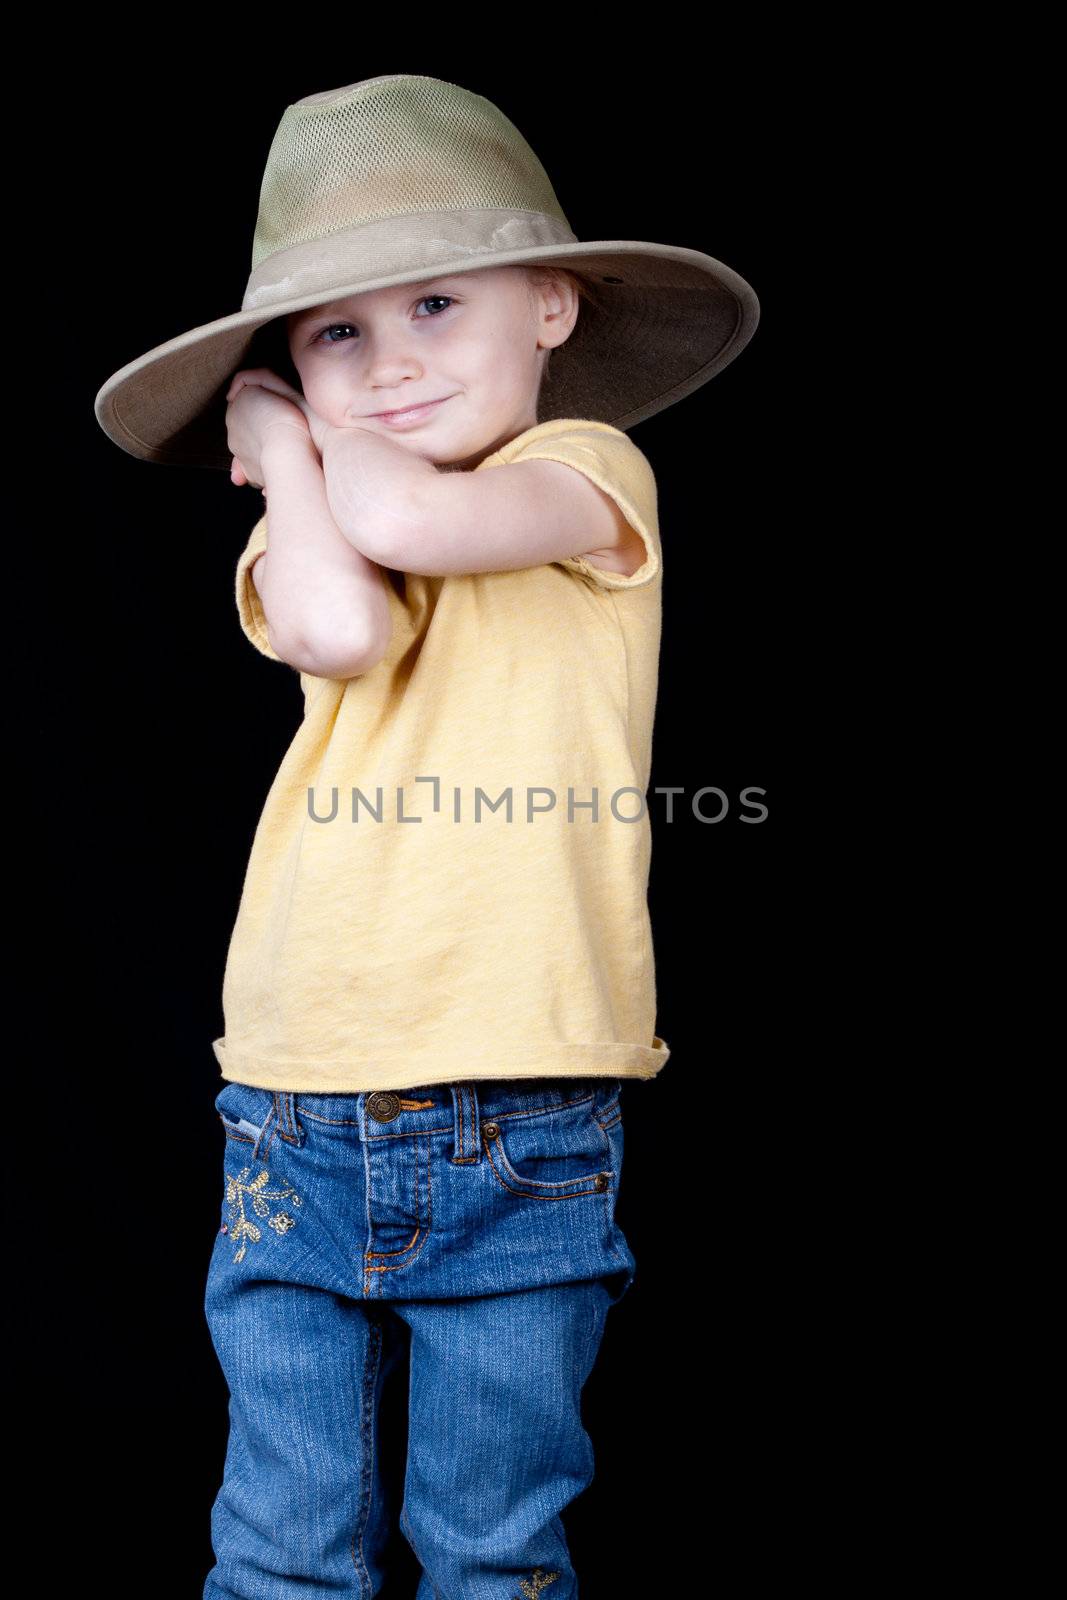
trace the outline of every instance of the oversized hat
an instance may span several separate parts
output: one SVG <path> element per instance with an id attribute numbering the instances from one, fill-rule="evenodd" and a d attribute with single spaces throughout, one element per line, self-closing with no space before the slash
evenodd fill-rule
<path id="1" fill-rule="evenodd" d="M 240 310 L 176 336 L 128 363 L 107 379 L 94 398 L 95 417 L 111 439 L 135 457 L 163 463 L 231 469 L 225 420 L 228 379 L 242 366 L 259 330 L 294 311 L 392 285 L 510 264 L 553 264 L 578 274 L 588 291 L 569 339 L 553 350 L 538 402 L 538 421 L 569 417 L 603 421 L 624 430 L 684 398 L 735 359 L 753 335 L 760 317 L 757 295 L 739 274 L 709 255 L 684 247 L 628 240 L 578 241 L 538 158 L 516 127 L 489 100 L 460 86 L 423 75 L 393 73 L 307 96 L 286 107 L 270 148 L 261 187 L 249 278 Z"/>

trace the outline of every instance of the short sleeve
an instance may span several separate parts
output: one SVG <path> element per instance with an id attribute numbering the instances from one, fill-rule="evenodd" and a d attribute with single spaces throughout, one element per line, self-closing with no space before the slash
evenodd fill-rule
<path id="1" fill-rule="evenodd" d="M 537 458 L 554 459 L 577 469 L 613 498 L 644 544 L 645 561 L 630 575 L 604 570 L 581 555 L 561 559 L 558 564 L 581 575 L 597 588 L 616 590 L 644 587 L 662 579 L 662 556 L 658 524 L 657 488 L 653 471 L 645 455 L 623 431 L 594 421 L 560 421 L 539 425 L 513 442 L 514 450 L 506 449 L 493 458 L 509 462 Z"/>
<path id="2" fill-rule="evenodd" d="M 270 644 L 264 612 L 250 570 L 255 561 L 267 548 L 266 516 L 264 515 L 253 529 L 246 546 L 239 559 L 236 571 L 236 600 L 240 626 L 253 645 L 271 660 L 282 661 Z"/>

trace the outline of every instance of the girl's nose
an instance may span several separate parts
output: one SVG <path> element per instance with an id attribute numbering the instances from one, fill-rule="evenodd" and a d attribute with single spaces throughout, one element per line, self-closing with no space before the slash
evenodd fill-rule
<path id="1" fill-rule="evenodd" d="M 364 370 L 371 382 L 386 386 L 408 376 L 422 376 L 422 366 L 417 352 L 405 332 L 394 327 L 385 327 L 367 335 L 362 347 Z"/>
<path id="2" fill-rule="evenodd" d="M 396 351 L 388 352 L 384 351 L 373 355 L 367 366 L 367 373 L 369 381 L 380 387 L 389 387 L 407 378 L 418 378 L 422 372 L 421 364 L 412 356 Z"/>

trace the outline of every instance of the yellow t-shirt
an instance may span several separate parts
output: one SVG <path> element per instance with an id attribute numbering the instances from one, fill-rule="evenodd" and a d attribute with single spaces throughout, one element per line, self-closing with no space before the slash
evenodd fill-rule
<path id="1" fill-rule="evenodd" d="M 655 478 L 648 461 L 626 433 L 604 423 L 562 419 L 536 425 L 481 462 L 476 471 L 539 456 L 570 464 L 614 497 L 645 544 L 646 560 L 631 576 L 599 569 L 580 556 L 518 570 L 432 577 L 382 571 L 393 625 L 388 653 L 370 671 L 345 681 L 301 675 L 305 713 L 267 797 L 252 847 L 223 982 L 225 1034 L 212 1045 L 225 1079 L 278 1090 L 352 1092 L 481 1079 L 593 1076 L 653 1078 L 670 1049 L 655 1033 L 655 976 L 647 892 L 652 837 L 647 802 L 662 612 L 662 575 Z M 240 625 L 256 648 L 276 661 L 249 567 L 267 546 L 267 515 L 256 525 L 236 569 Z"/>

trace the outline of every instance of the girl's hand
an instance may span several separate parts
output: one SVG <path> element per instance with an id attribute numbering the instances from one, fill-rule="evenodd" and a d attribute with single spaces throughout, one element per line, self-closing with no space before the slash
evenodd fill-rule
<path id="1" fill-rule="evenodd" d="M 230 448 L 235 453 L 230 478 L 237 486 L 252 482 L 261 487 L 262 472 L 260 458 L 263 439 L 270 427 L 281 424 L 292 426 L 311 436 L 321 459 L 322 443 L 329 425 L 315 413 L 302 395 L 269 368 L 241 369 L 232 376 L 226 398 L 229 404 L 226 414 Z M 253 394 L 261 392 L 260 400 L 238 404 L 240 394 L 246 390 Z M 276 394 L 282 403 L 275 403 L 265 397 Z M 294 407 L 303 420 L 299 423 L 294 412 Z"/>

